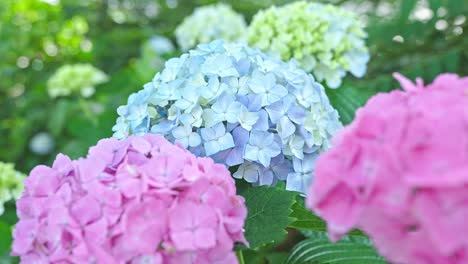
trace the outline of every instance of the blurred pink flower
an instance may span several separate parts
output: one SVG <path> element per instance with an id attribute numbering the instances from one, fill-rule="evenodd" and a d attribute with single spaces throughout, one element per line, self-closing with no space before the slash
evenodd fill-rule
<path id="1" fill-rule="evenodd" d="M 431 263 L 461 264 L 468 262 L 468 77 L 460 78 L 454 74 L 442 74 L 435 79 L 433 83 L 425 86 L 420 78 L 415 84 L 399 74 L 395 74 L 405 91 L 400 90 L 374 96 L 365 106 L 357 111 L 355 120 L 334 138 L 334 147 L 319 158 L 316 165 L 316 176 L 309 190 L 307 201 L 308 206 L 327 222 L 330 237 L 335 241 L 354 228 L 359 228 L 368 234 L 381 254 L 394 263 L 426 264 Z"/>
<path id="2" fill-rule="evenodd" d="M 17 202 L 19 221 L 15 227 L 12 254 L 20 256 L 22 263 L 217 263 L 238 263 L 232 248 L 236 242 L 246 243 L 243 233 L 243 227 L 247 212 L 243 198 L 237 195 L 234 181 L 225 167 L 214 163 L 210 158 L 198 158 L 180 146 L 173 145 L 160 136 L 149 134 L 142 137 L 130 137 L 124 140 L 104 139 L 90 149 L 87 157 L 74 161 L 59 153 L 52 167 L 36 166 L 25 181 L 25 192 Z"/>

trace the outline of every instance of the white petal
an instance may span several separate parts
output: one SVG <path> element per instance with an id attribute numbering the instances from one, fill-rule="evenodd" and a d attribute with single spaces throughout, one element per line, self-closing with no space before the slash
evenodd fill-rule
<path id="1" fill-rule="evenodd" d="M 200 135 L 194 132 L 193 133 L 192 132 L 188 138 L 188 146 L 193 147 L 195 147 L 201 144 L 201 139 Z"/>
<path id="2" fill-rule="evenodd" d="M 304 180 L 301 173 L 289 173 L 287 178 L 286 185 L 286 190 L 295 191 L 302 192 L 300 193 L 305 193 L 306 189 L 306 185 L 304 184 Z"/>
<path id="3" fill-rule="evenodd" d="M 259 151 L 258 147 L 247 144 L 245 148 L 244 158 L 251 161 L 257 161 L 258 159 L 258 155 Z"/>
<path id="4" fill-rule="evenodd" d="M 203 113 L 203 119 L 205 123 L 205 127 L 208 128 L 210 128 L 216 124 L 222 121 L 218 113 L 215 112 L 211 109 L 206 109 Z"/>
<path id="5" fill-rule="evenodd" d="M 258 154 L 258 159 L 261 164 L 265 167 L 268 167 L 270 165 L 271 157 L 266 153 L 268 152 L 263 151 L 259 151 Z"/>
<path id="6" fill-rule="evenodd" d="M 220 146 L 218 142 L 216 141 L 208 141 L 204 143 L 204 145 L 205 151 L 207 156 L 210 156 L 219 152 L 220 150 Z"/>
<path id="7" fill-rule="evenodd" d="M 235 147 L 235 146 L 232 135 L 229 133 L 226 134 L 218 139 L 218 142 L 221 147 L 221 150 L 229 149 L 230 148 Z"/>
<path id="8" fill-rule="evenodd" d="M 188 135 L 187 131 L 184 127 L 178 126 L 180 127 L 177 127 L 172 130 L 172 135 L 175 137 L 173 138 L 179 139 L 183 138 L 188 137 Z"/>

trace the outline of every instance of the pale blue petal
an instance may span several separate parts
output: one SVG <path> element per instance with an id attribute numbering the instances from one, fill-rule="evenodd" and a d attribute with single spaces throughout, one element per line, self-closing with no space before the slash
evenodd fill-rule
<path id="1" fill-rule="evenodd" d="M 254 112 L 250 112 L 245 109 L 245 107 L 242 107 L 241 111 L 239 113 L 238 117 L 238 121 L 243 128 L 250 131 L 259 118 L 259 116 L 258 114 Z"/>
<path id="2" fill-rule="evenodd" d="M 289 119 L 295 123 L 300 125 L 304 123 L 306 116 L 306 112 L 304 108 L 296 106 L 291 106 L 293 107 L 289 108 L 288 112 L 287 112 Z"/>
<path id="3" fill-rule="evenodd" d="M 254 161 L 258 161 L 259 149 L 258 147 L 248 144 L 247 144 L 245 148 L 244 157 L 247 160 Z"/>
<path id="4" fill-rule="evenodd" d="M 179 127 L 181 126 L 177 127 L 172 130 L 172 136 L 173 134 L 174 138 L 179 139 L 183 138 L 188 137 L 189 133 L 191 133 L 191 131 L 187 131 L 186 127 Z"/>
<path id="5" fill-rule="evenodd" d="M 319 157 L 319 155 L 313 154 L 307 154 L 309 155 L 304 155 L 304 157 L 302 161 L 302 169 L 304 173 L 311 173 L 314 171 L 317 158 Z"/>
<path id="6" fill-rule="evenodd" d="M 235 178 L 242 179 L 242 178 L 246 180 L 247 182 L 254 183 L 258 181 L 260 168 L 256 165 L 252 163 L 248 162 L 246 162 L 239 166 L 238 170 L 234 173 L 233 177 Z"/>
<path id="7" fill-rule="evenodd" d="M 244 161 L 243 154 L 243 149 L 234 148 L 230 150 L 228 150 L 229 152 L 226 158 L 226 164 L 229 166 L 235 166 L 243 163 Z"/>
<path id="8" fill-rule="evenodd" d="M 256 122 L 252 129 L 253 130 L 267 131 L 270 127 L 268 116 L 268 114 L 265 110 L 261 110 L 258 112 L 259 118 L 257 122 Z"/>
<path id="9" fill-rule="evenodd" d="M 241 58 L 241 59 L 235 62 L 235 67 L 241 77 L 247 75 L 249 72 L 251 65 L 251 63 L 249 59 L 245 58 Z"/>
<path id="10" fill-rule="evenodd" d="M 293 162 L 293 168 L 294 172 L 297 172 L 302 173 L 303 171 L 302 165 L 302 160 L 294 157 L 292 160 Z"/>
<path id="11" fill-rule="evenodd" d="M 212 129 L 214 130 L 216 138 L 220 138 L 221 137 L 226 133 L 226 129 L 224 125 L 221 123 L 219 123 L 214 126 L 213 127 Z"/>
<path id="12" fill-rule="evenodd" d="M 220 146 L 220 150 L 223 150 L 231 148 L 235 146 L 232 135 L 229 133 L 226 134 L 218 139 L 218 142 Z"/>
<path id="13" fill-rule="evenodd" d="M 237 148 L 238 147 L 244 148 L 247 143 L 249 139 L 249 132 L 241 127 L 237 127 L 232 131 L 232 135 Z"/>
<path id="14" fill-rule="evenodd" d="M 205 141 L 204 145 L 205 151 L 207 156 L 210 156 L 217 153 L 221 150 L 221 148 L 220 144 L 216 141 Z"/>
<path id="15" fill-rule="evenodd" d="M 258 160 L 264 167 L 268 167 L 270 164 L 271 158 L 270 153 L 269 153 L 266 151 L 259 151 L 258 154 Z M 247 147 L 250 145 L 247 145 L 246 150 L 247 153 Z"/>
<path id="16" fill-rule="evenodd" d="M 270 168 L 271 170 L 274 174 L 277 179 L 282 180 L 286 180 L 288 173 L 292 171 L 292 165 L 290 161 L 284 158 L 285 157 L 281 154 L 272 159 L 271 161 Z"/>
<path id="17" fill-rule="evenodd" d="M 261 93 L 265 93 L 265 92 L 267 88 L 265 84 L 267 83 L 266 77 L 264 74 L 257 70 L 256 70 L 252 73 L 252 77 L 251 81 L 248 84 L 249 88 L 255 93 L 257 94 Z"/>
<path id="18" fill-rule="evenodd" d="M 232 123 L 228 122 L 226 126 L 226 131 L 230 132 L 236 128 L 239 127 L 239 123 L 235 122 L 236 123 Z"/>
<path id="19" fill-rule="evenodd" d="M 244 102 L 244 104 L 250 112 L 258 112 L 262 107 L 262 96 L 254 94 L 250 94 L 244 97 L 248 100 L 247 101 L 245 104 Z"/>
<path id="20" fill-rule="evenodd" d="M 259 184 L 260 186 L 264 185 L 269 186 L 273 185 L 274 181 L 274 177 L 275 179 L 273 172 L 270 170 L 262 170 L 259 176 Z"/>
<path id="21" fill-rule="evenodd" d="M 269 157 L 273 158 L 274 157 L 278 156 L 281 152 L 281 147 L 275 142 L 271 143 L 273 144 L 268 145 L 268 147 L 264 149 L 268 153 Z"/>
<path id="22" fill-rule="evenodd" d="M 201 138 L 199 134 L 195 133 L 191 133 L 188 138 L 188 146 L 193 147 L 195 147 L 201 144 Z"/>
<path id="23" fill-rule="evenodd" d="M 278 134 L 281 138 L 282 139 L 287 139 L 287 138 L 295 133 L 296 129 L 295 125 L 290 121 L 288 117 L 284 116 L 279 120 L 279 121 L 277 124 L 277 130 Z"/>
<path id="24" fill-rule="evenodd" d="M 307 189 L 308 184 L 310 177 L 306 177 L 308 176 L 298 173 L 289 173 L 286 182 L 286 190 L 292 191 L 296 191 L 301 193 L 305 193 Z"/>
<path id="25" fill-rule="evenodd" d="M 219 123 L 223 120 L 222 119 L 219 114 L 214 111 L 211 109 L 207 109 L 203 112 L 202 117 L 204 121 L 204 125 L 206 128 L 210 128 Z"/>
<path id="26" fill-rule="evenodd" d="M 164 120 L 156 124 L 151 127 L 151 133 L 166 135 L 167 134 L 177 125 L 174 121 L 168 120 Z"/>
<path id="27" fill-rule="evenodd" d="M 241 109 L 242 105 L 240 102 L 232 102 L 227 109 L 225 116 L 226 121 L 230 123 L 235 123 L 237 122 L 237 118 Z"/>
<path id="28" fill-rule="evenodd" d="M 283 103 L 282 101 L 278 101 L 266 107 L 265 108 L 265 109 L 268 113 L 272 123 L 275 124 L 279 121 L 280 118 L 284 116 L 286 112 L 283 107 Z"/>
<path id="29" fill-rule="evenodd" d="M 201 128 L 200 130 L 201 136 L 203 140 L 208 141 L 214 140 L 218 137 L 216 137 L 216 133 L 214 129 L 212 128 Z"/>

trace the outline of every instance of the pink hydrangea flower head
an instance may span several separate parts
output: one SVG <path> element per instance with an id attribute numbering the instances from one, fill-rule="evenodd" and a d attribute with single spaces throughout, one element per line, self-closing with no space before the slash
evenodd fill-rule
<path id="1" fill-rule="evenodd" d="M 173 145 L 160 136 L 149 134 L 141 137 L 133 136 L 124 140 L 104 139 L 90 149 L 87 157 L 73 161 L 60 153 L 51 167 L 41 165 L 34 168 L 25 182 L 25 194 L 16 202 L 19 221 L 15 227 L 12 254 L 21 257 L 22 263 L 192 263 L 238 263 L 232 248 L 236 242 L 246 243 L 243 232 L 244 223 L 247 213 L 243 198 L 237 195 L 234 181 L 229 172 L 223 165 L 216 164 L 209 158 L 198 158 L 179 145 Z"/>
<path id="2" fill-rule="evenodd" d="M 359 228 L 368 234 L 381 254 L 394 263 L 429 264 L 427 263 L 456 264 L 468 263 L 468 77 L 461 78 L 453 74 L 443 74 L 436 78 L 433 83 L 425 86 L 421 79 L 414 84 L 403 76 L 395 74 L 405 91 L 399 90 L 377 95 L 370 99 L 365 106 L 357 111 L 355 120 L 334 138 L 334 147 L 319 158 L 316 165 L 316 176 L 308 192 L 307 205 L 327 222 L 330 237 L 335 241 L 354 228 Z"/>

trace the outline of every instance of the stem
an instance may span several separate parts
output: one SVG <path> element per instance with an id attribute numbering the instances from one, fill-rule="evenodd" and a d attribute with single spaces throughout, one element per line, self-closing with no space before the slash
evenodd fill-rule
<path id="1" fill-rule="evenodd" d="M 245 264 L 245 263 L 242 250 L 237 250 L 236 253 L 237 259 L 238 257 L 239 264 Z"/>

